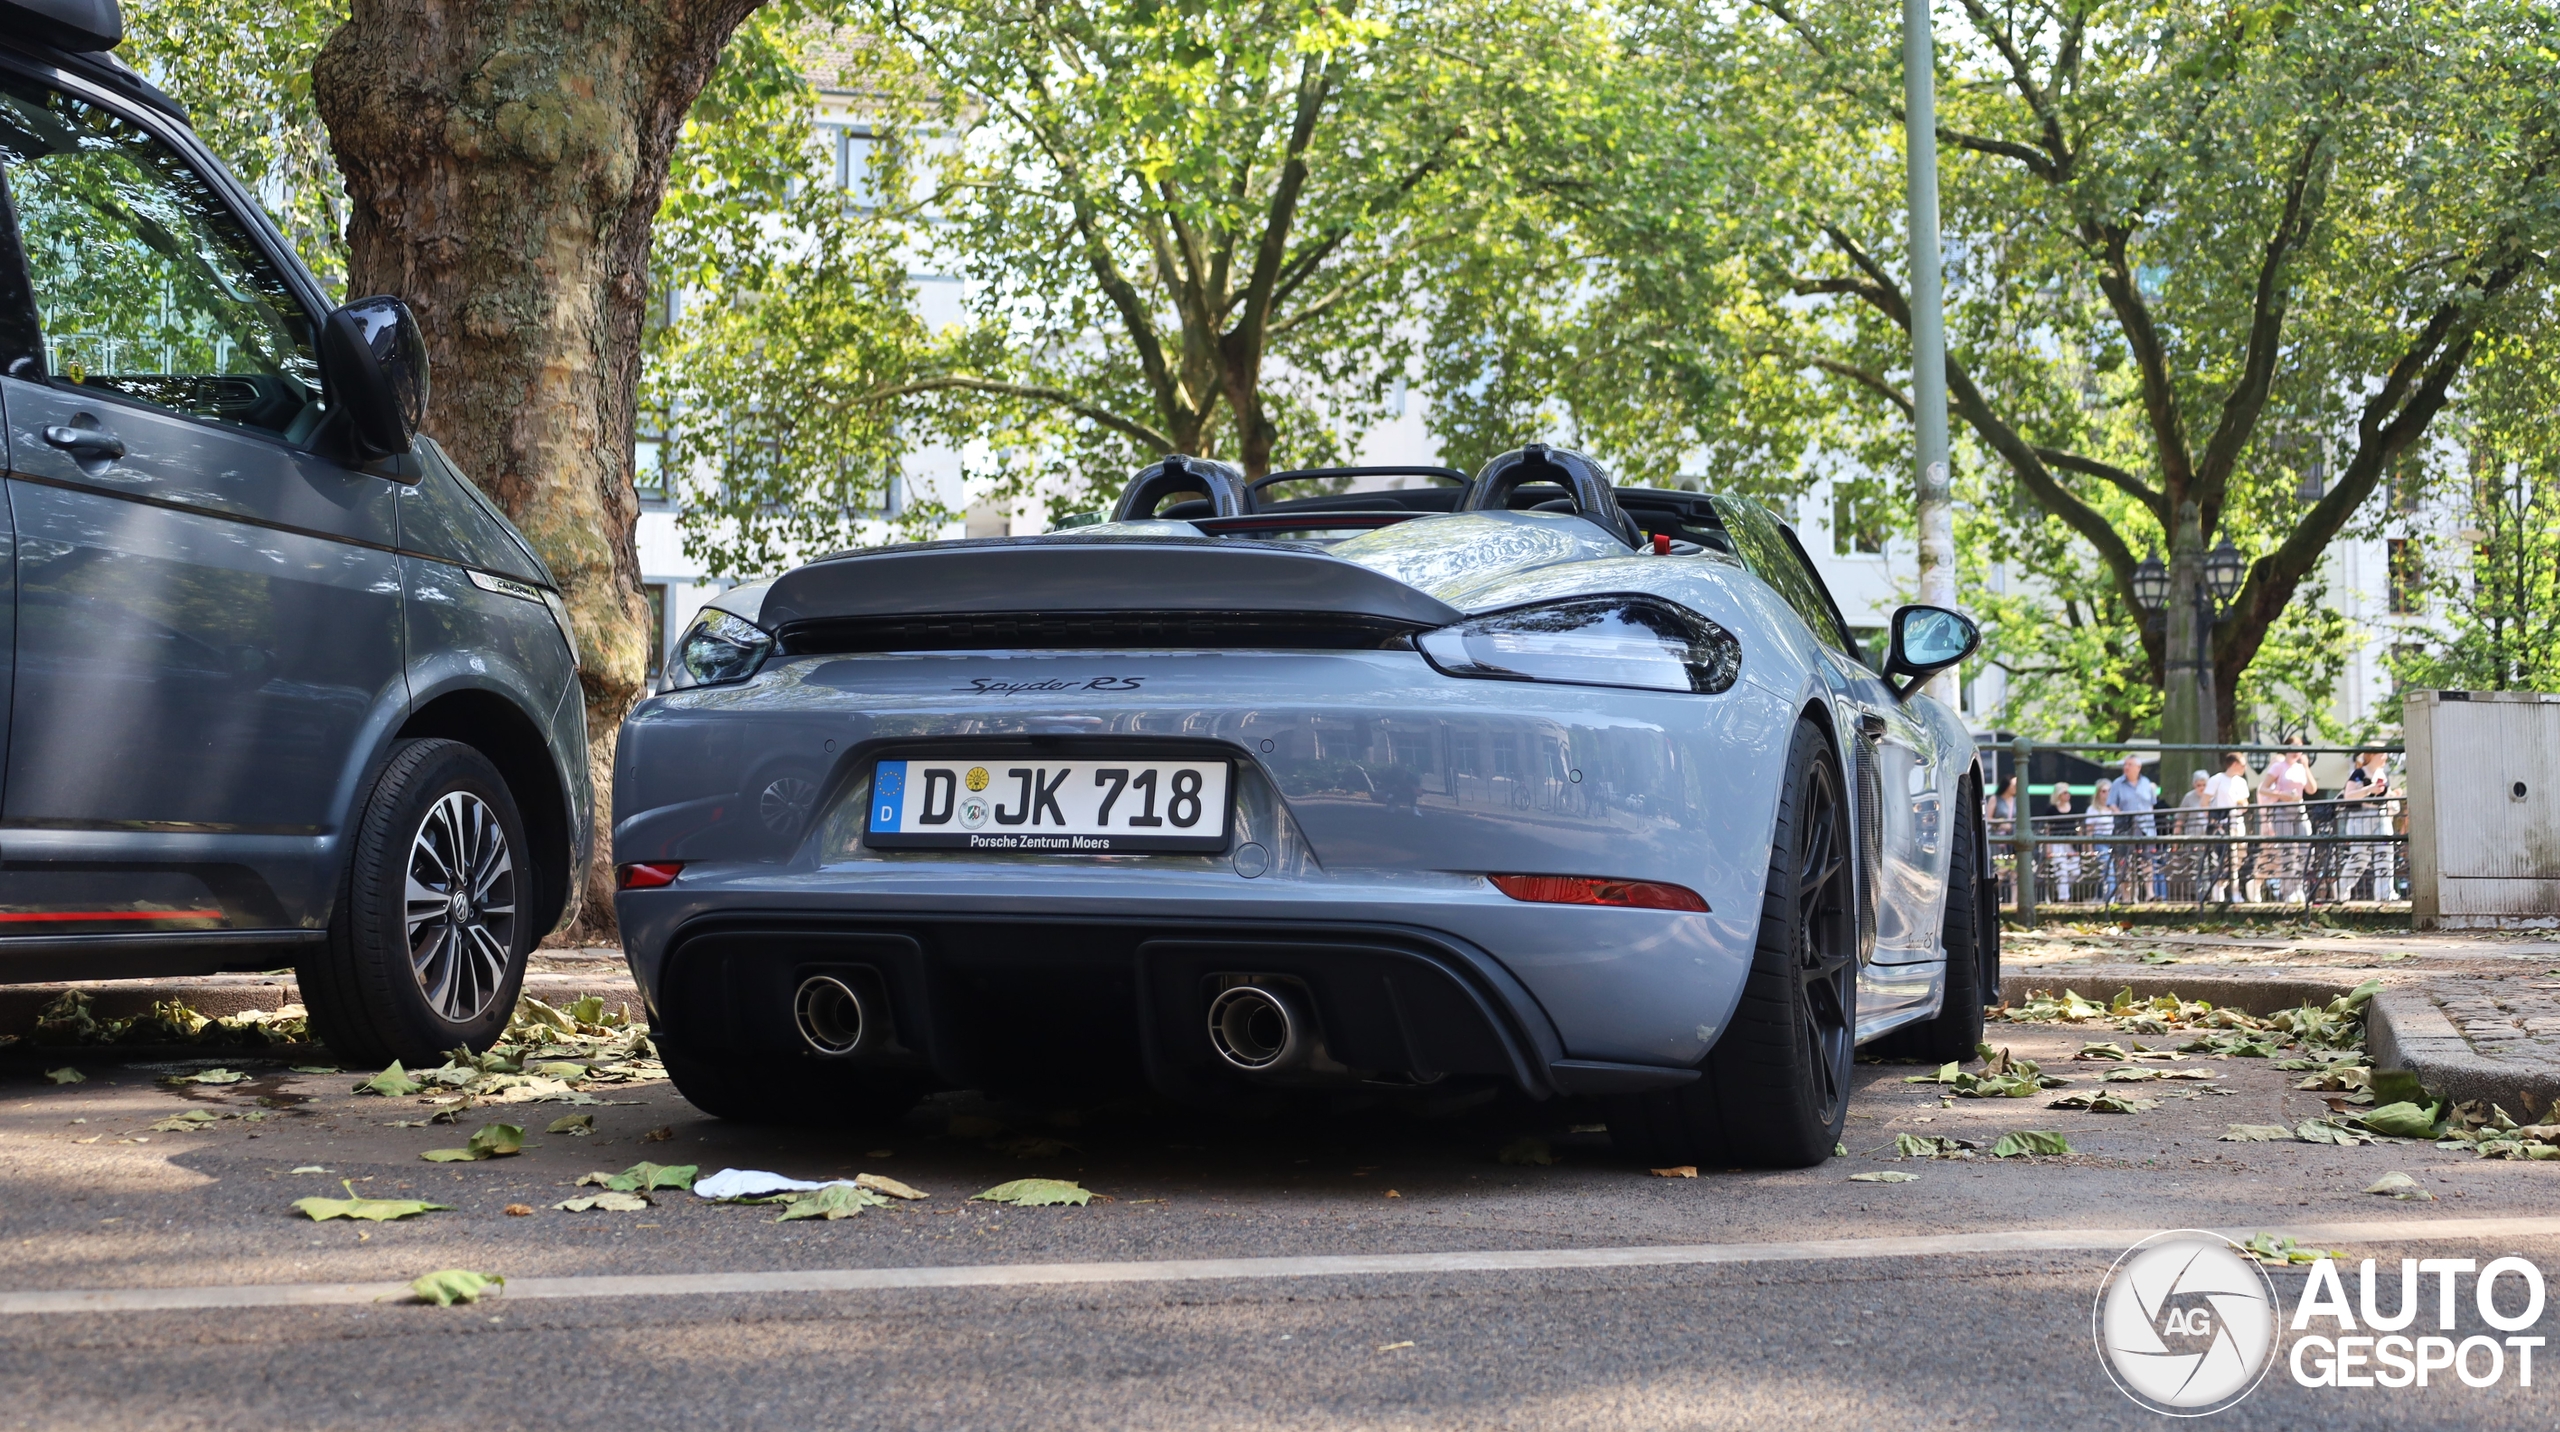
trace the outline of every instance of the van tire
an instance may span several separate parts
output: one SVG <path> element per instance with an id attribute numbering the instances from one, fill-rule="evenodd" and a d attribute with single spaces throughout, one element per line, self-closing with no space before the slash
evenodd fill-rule
<path id="1" fill-rule="evenodd" d="M 437 1065 L 457 1046 L 483 1052 L 500 1038 L 511 1020 L 538 931 L 529 915 L 537 877 L 520 813 L 505 782 L 488 759 L 468 744 L 448 739 L 409 739 L 395 744 L 359 811 L 325 946 L 299 963 L 299 985 L 315 1034 L 342 1063 L 370 1069 L 397 1060 L 412 1067 Z"/>

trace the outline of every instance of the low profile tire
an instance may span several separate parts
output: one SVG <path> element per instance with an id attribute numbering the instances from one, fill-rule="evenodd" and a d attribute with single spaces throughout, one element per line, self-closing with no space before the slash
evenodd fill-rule
<path id="1" fill-rule="evenodd" d="M 863 1128 L 895 1123 L 928 1091 L 920 1076 L 860 1068 L 796 1054 L 709 1055 L 692 1052 L 658 1041 L 658 1053 L 676 1090 L 699 1110 L 722 1120 L 757 1125 L 808 1128 Z"/>
<path id="2" fill-rule="evenodd" d="M 1951 854 L 1942 939 L 1948 958 L 1941 1012 L 1932 1018 L 1894 1030 L 1870 1047 L 1875 1054 L 1890 1057 L 1909 1057 L 1937 1063 L 1972 1059 L 1984 1036 L 1986 990 L 1997 991 L 1997 911 L 1986 926 L 1978 867 L 1983 838 L 1978 792 L 1969 778 L 1960 789 L 1959 801 L 1973 812 L 1963 823 Z"/>
<path id="3" fill-rule="evenodd" d="M 341 1061 L 358 1066 L 437 1064 L 458 1045 L 484 1051 L 500 1037 L 511 1018 L 532 949 L 540 935 L 525 914 L 533 881 L 530 850 L 516 805 L 498 772 L 480 752 L 458 741 L 431 739 L 399 742 L 377 778 L 354 826 L 351 855 L 323 952 L 302 962 L 297 975 L 315 1032 Z"/>
<path id="4" fill-rule="evenodd" d="M 1735 1013 L 1702 1066 L 1702 1078 L 1678 1089 L 1611 1099 L 1607 1115 L 1613 1146 L 1648 1163 L 1807 1168 L 1830 1157 L 1844 1125 L 1854 1050 L 1858 937 L 1853 905 L 1849 812 L 1839 766 L 1820 728 L 1800 720 L 1789 748 L 1753 964 Z"/>

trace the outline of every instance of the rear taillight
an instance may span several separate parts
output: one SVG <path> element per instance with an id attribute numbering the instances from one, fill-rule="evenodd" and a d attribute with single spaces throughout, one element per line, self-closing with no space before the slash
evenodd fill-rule
<path id="1" fill-rule="evenodd" d="M 1694 891 L 1670 883 L 1545 875 L 1491 875 L 1491 883 L 1511 898 L 1527 902 L 1594 905 L 1704 913 L 1710 908 Z"/>
<path id="2" fill-rule="evenodd" d="M 618 868 L 618 889 L 627 890 L 663 887 L 674 882 L 684 867 L 682 862 L 651 862 L 626 864 Z"/>

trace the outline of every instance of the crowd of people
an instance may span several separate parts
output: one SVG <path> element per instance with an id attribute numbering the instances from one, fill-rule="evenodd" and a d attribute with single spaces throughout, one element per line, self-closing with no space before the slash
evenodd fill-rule
<path id="1" fill-rule="evenodd" d="M 2226 754 L 2220 773 L 2193 770 L 2187 790 L 2171 804 L 2138 753 L 2126 755 L 2115 778 L 2092 782 L 2085 808 L 2068 779 L 2053 782 L 2041 811 L 2013 773 L 1986 802 L 1984 813 L 1994 846 L 2013 848 L 2022 800 L 2027 801 L 2041 900 L 2057 902 L 2301 903 L 2399 899 L 2398 845 L 2387 840 L 2312 840 L 2313 836 L 2388 837 L 2401 827 L 2404 801 L 2386 751 L 2359 750 L 2341 789 L 2324 792 L 2298 737 L 2257 771 L 2240 752 Z M 2014 873 L 2003 876 L 2002 900 L 2015 902 Z M 2204 837 L 2151 843 L 2134 838 L 2153 836 Z"/>

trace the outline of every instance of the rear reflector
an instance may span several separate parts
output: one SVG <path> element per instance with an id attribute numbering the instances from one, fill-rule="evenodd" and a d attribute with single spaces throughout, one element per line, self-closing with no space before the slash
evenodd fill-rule
<path id="1" fill-rule="evenodd" d="M 653 862 L 622 865 L 618 871 L 618 888 L 626 890 L 663 887 L 674 882 L 684 867 L 682 862 Z"/>
<path id="2" fill-rule="evenodd" d="M 1670 883 L 1540 875 L 1491 875 L 1491 882 L 1509 897 L 1526 902 L 1578 904 L 1707 913 L 1709 905 L 1693 891 Z"/>

